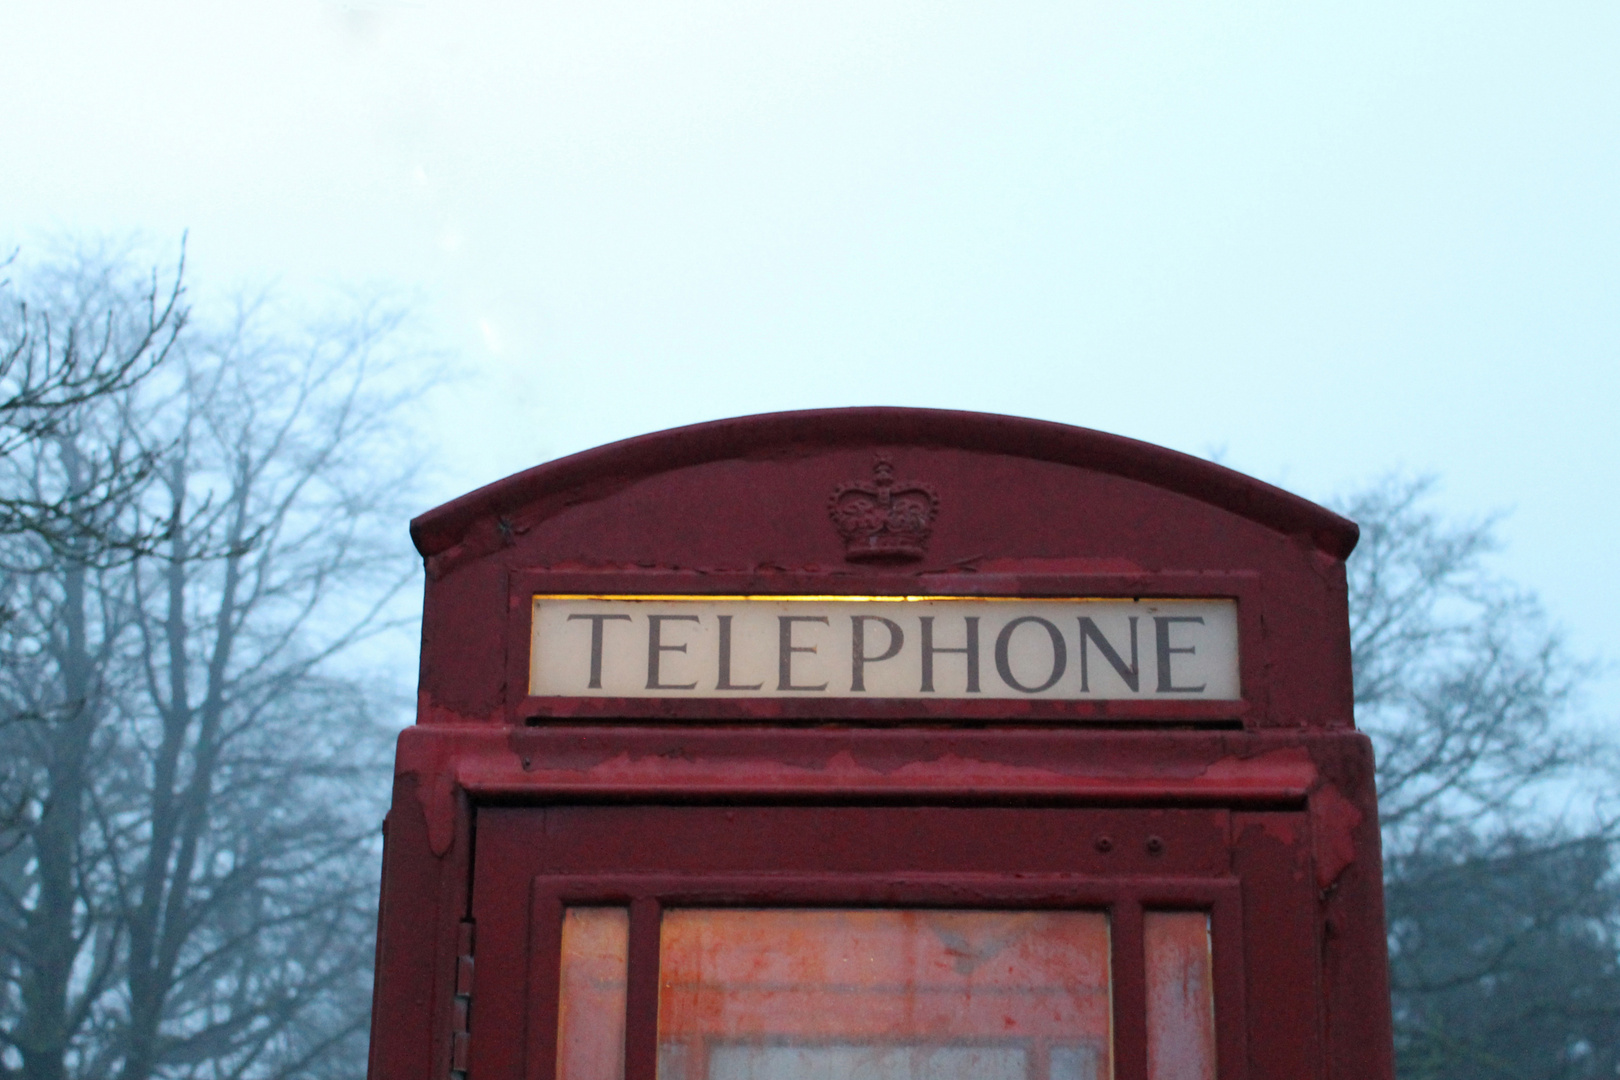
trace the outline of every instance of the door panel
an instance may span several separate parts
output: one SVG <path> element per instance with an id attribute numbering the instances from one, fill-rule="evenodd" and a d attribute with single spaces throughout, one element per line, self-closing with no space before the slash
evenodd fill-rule
<path id="1" fill-rule="evenodd" d="M 1273 932 L 1247 911 L 1251 886 L 1234 857 L 1248 857 L 1247 877 L 1277 887 L 1279 852 L 1233 842 L 1233 817 L 1218 809 L 594 806 L 479 810 L 473 896 L 478 975 L 471 1013 L 470 1080 L 969 1080 L 1246 1080 L 1249 1027 L 1243 936 Z M 1288 813 L 1295 844 L 1309 850 L 1303 814 Z M 1311 954 L 1265 970 L 1315 969 Z"/>

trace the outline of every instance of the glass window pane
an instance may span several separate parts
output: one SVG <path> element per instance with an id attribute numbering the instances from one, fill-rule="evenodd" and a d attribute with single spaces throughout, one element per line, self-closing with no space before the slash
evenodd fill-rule
<path id="1" fill-rule="evenodd" d="M 661 934 L 658 1080 L 1107 1080 L 1110 1067 L 1111 1019 L 1108 922 L 1103 913 L 897 910 L 736 910 L 684 909 L 665 912 Z"/>
<path id="2" fill-rule="evenodd" d="M 1104 1075 L 1101 1070 L 1099 1048 L 1094 1045 L 1056 1046 L 1050 1051 L 1049 1080 L 1100 1080 Z"/>
<path id="3" fill-rule="evenodd" d="M 1027 1080 L 1028 1052 L 1019 1047 L 901 1046 L 834 1044 L 822 1046 L 722 1043 L 711 1048 L 708 1057 L 709 1080 L 892 1080 Z"/>
<path id="4" fill-rule="evenodd" d="M 565 909 L 562 935 L 557 1070 L 557 1080 L 623 1080 L 629 928 L 628 910 L 623 908 L 577 907 Z"/>
<path id="5" fill-rule="evenodd" d="M 1209 918 L 1206 912 L 1149 912 L 1144 915 L 1149 1056 L 1149 1080 L 1216 1080 L 1215 1019 Z"/>

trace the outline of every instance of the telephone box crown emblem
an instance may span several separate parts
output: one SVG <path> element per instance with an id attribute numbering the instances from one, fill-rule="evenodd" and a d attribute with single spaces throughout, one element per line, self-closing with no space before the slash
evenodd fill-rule
<path id="1" fill-rule="evenodd" d="M 909 561 L 923 558 L 939 504 L 939 497 L 932 488 L 917 481 L 895 481 L 892 461 L 880 456 L 873 465 L 873 480 L 847 482 L 835 488 L 828 502 L 829 515 L 845 542 L 847 561 Z"/>

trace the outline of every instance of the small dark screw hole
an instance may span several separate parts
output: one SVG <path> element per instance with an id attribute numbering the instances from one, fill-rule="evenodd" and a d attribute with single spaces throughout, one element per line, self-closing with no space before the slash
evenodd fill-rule
<path id="1" fill-rule="evenodd" d="M 1112 838 L 1106 835 L 1097 837 L 1094 843 L 1095 849 L 1100 853 L 1106 854 L 1113 850 L 1114 842 Z"/>
<path id="2" fill-rule="evenodd" d="M 1149 854 L 1156 855 L 1161 854 L 1164 849 L 1164 842 L 1159 836 L 1149 836 L 1146 842 L 1146 849 Z"/>

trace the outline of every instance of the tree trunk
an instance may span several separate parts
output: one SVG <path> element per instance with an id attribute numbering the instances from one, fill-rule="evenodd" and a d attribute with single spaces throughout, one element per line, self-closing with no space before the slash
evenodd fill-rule
<path id="1" fill-rule="evenodd" d="M 91 699 L 92 666 L 87 643 L 86 569 L 76 564 L 64 572 L 64 600 L 61 611 L 63 639 L 58 660 L 64 694 L 62 717 L 49 721 L 46 802 L 32 835 L 39 888 L 36 904 L 28 913 L 24 931 L 29 966 L 22 987 L 23 1016 L 19 1039 L 25 1080 L 65 1080 L 65 1057 L 69 1040 L 70 983 L 79 949 L 75 931 L 75 870 L 84 812 L 85 775 L 97 709 Z"/>

